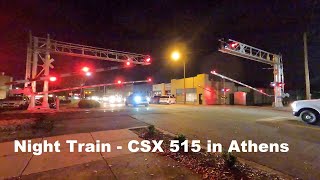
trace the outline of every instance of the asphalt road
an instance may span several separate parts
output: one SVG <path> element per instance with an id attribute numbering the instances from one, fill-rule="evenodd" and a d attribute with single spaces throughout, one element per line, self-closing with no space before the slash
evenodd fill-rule
<path id="1" fill-rule="evenodd" d="M 308 125 L 300 121 L 291 115 L 291 112 L 273 110 L 270 108 L 252 107 L 230 106 L 206 106 L 162 105 L 155 105 L 148 107 L 128 107 L 108 106 L 99 110 L 90 110 L 82 112 L 72 112 L 58 113 L 50 117 L 56 119 L 53 134 L 64 134 L 126 128 L 153 124 L 157 127 L 176 134 L 183 133 L 190 139 L 200 139 L 204 145 L 208 139 L 214 142 L 220 143 L 225 147 L 229 147 L 231 140 L 236 140 L 240 142 L 244 140 L 251 140 L 255 143 L 289 143 L 289 153 L 238 153 L 237 156 L 269 167 L 293 176 L 305 179 L 320 179 L 320 127 Z"/>
<path id="2" fill-rule="evenodd" d="M 256 143 L 289 143 L 289 153 L 239 153 L 238 156 L 258 163 L 288 174 L 305 179 L 320 179 L 320 127 L 308 125 L 293 117 L 290 112 L 279 111 L 268 109 L 251 107 L 217 106 L 180 106 L 182 105 L 168 106 L 154 106 L 154 113 L 144 113 L 132 115 L 137 119 L 156 126 L 170 132 L 186 134 L 189 139 L 199 139 L 203 142 L 210 140 L 221 143 L 225 147 L 229 147 L 231 140 L 236 140 L 240 142 L 244 140 L 251 140 Z"/>

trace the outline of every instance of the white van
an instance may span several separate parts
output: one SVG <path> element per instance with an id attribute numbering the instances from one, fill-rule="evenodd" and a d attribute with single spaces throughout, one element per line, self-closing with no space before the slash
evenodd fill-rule
<path id="1" fill-rule="evenodd" d="M 159 100 L 159 103 L 162 104 L 175 104 L 176 102 L 176 98 L 174 96 L 170 95 L 164 95 L 166 96 L 161 96 Z"/>

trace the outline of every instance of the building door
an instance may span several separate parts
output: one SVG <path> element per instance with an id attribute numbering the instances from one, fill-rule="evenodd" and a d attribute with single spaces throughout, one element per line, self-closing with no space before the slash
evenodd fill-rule
<path id="1" fill-rule="evenodd" d="M 202 94 L 200 92 L 199 97 L 199 103 L 201 106 L 202 102 Z"/>

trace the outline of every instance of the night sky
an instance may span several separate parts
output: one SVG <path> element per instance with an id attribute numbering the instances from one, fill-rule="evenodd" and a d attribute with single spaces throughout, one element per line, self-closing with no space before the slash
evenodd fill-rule
<path id="1" fill-rule="evenodd" d="M 126 80 L 140 80 L 152 75 L 155 82 L 167 82 L 172 78 L 182 78 L 183 70 L 182 62 L 171 62 L 168 55 L 170 48 L 177 44 L 182 44 L 186 46 L 187 76 L 192 76 L 201 73 L 209 73 L 213 69 L 221 73 L 254 86 L 267 87 L 273 79 L 272 70 L 268 70 L 269 66 L 218 52 L 218 38 L 230 38 L 273 53 L 282 53 L 284 62 L 286 89 L 304 89 L 303 49 L 302 32 L 308 31 L 308 36 L 311 87 L 313 91 L 320 90 L 320 35 L 319 31 L 320 23 L 320 3 L 314 0 L 272 1 L 216 1 L 212 0 L 184 1 L 163 0 L 145 1 L 39 1 L 13 1 L 0 1 L 0 60 L 1 64 L 0 70 L 19 79 L 24 78 L 26 53 L 29 30 L 33 35 L 45 37 L 48 32 L 52 38 L 57 40 L 137 53 L 152 55 L 153 65 L 142 67 L 135 67 L 129 70 L 96 74 L 90 83 L 105 82 L 112 82 L 116 78 L 121 77 Z M 73 71 L 82 64 L 90 64 L 96 67 L 107 67 L 113 65 L 107 61 L 91 60 L 52 55 L 55 60 L 53 72 L 58 73 Z"/>

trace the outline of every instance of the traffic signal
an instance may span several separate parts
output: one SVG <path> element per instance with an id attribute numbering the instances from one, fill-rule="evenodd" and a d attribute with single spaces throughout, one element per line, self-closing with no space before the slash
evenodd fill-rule
<path id="1" fill-rule="evenodd" d="M 49 77 L 49 81 L 54 82 L 58 79 L 54 76 L 50 76 L 52 77 Z"/>

